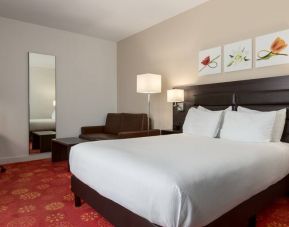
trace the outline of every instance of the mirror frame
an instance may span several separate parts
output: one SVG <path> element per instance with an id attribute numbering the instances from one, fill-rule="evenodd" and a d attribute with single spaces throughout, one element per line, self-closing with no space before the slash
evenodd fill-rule
<path id="1" fill-rule="evenodd" d="M 28 96 L 28 155 L 32 155 L 47 154 L 51 154 L 51 152 L 35 153 L 30 153 L 30 108 L 31 105 L 30 100 L 30 72 L 31 74 L 30 65 L 31 61 L 30 56 L 30 54 L 35 54 L 44 55 L 53 56 L 55 60 L 54 63 L 55 69 L 54 67 L 55 76 L 55 80 L 54 84 L 55 88 L 55 98 L 56 104 L 54 108 L 55 110 L 55 127 L 56 139 L 57 137 L 57 85 L 56 79 L 57 81 L 57 72 L 56 70 L 57 66 L 56 55 L 55 55 L 48 53 L 41 53 L 32 51 L 28 51 L 27 55 L 28 57 Z"/>

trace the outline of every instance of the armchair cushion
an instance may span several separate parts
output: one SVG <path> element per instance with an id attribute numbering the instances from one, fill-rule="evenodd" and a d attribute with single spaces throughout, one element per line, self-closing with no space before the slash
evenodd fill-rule
<path id="1" fill-rule="evenodd" d="M 81 133 L 80 138 L 92 141 L 100 140 L 115 139 L 129 138 L 146 136 L 150 135 L 159 135 L 161 131 L 157 130 L 150 130 L 149 135 L 147 131 L 147 114 L 117 113 L 108 113 L 105 126 L 90 126 L 81 128 Z"/>
<path id="2" fill-rule="evenodd" d="M 95 133 L 91 134 L 82 134 L 79 136 L 82 140 L 83 139 L 91 141 L 106 140 L 117 139 L 118 137 L 118 136 L 114 134 L 100 133 Z"/>
<path id="3" fill-rule="evenodd" d="M 118 134 L 118 138 L 120 139 L 129 138 L 144 137 L 149 136 L 153 136 L 160 135 L 160 130 L 156 129 L 152 130 L 149 130 L 149 133 L 147 130 L 139 131 L 131 131 L 121 132 Z"/>
<path id="4" fill-rule="evenodd" d="M 104 131 L 104 126 L 84 126 L 86 127 L 81 127 L 81 134 L 86 134 L 99 133 L 103 133 Z"/>

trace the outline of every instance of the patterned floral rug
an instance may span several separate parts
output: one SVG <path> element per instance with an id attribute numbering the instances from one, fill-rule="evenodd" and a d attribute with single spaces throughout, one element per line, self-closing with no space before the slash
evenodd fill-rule
<path id="1" fill-rule="evenodd" d="M 74 197 L 70 190 L 70 174 L 67 170 L 67 166 L 66 162 L 53 163 L 49 160 L 41 160 L 16 164 L 6 165 L 6 173 L 1 173 L 0 178 L 0 227 L 30 227 L 35 226 L 71 227 L 73 226 L 78 227 L 82 226 L 87 227 L 93 226 L 102 227 L 113 226 L 85 203 L 79 208 L 74 207 Z"/>
<path id="2" fill-rule="evenodd" d="M 108 227 L 112 225 L 85 203 L 79 208 L 74 208 L 73 195 L 70 190 L 70 174 L 67 170 L 67 166 L 66 162 L 53 163 L 49 160 L 39 160 L 30 162 L 6 165 L 7 172 L 0 174 L 0 227 L 30 227 L 34 226 L 72 227 L 88 227 L 92 226 L 99 227 Z M 282 198 L 258 216 L 258 227 L 289 227 L 289 198 Z"/>

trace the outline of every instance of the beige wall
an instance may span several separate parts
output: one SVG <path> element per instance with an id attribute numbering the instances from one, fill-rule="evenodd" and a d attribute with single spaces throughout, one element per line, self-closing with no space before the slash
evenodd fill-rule
<path id="1" fill-rule="evenodd" d="M 278 66 L 213 75 L 200 78 L 197 74 L 198 67 L 197 63 L 198 53 L 199 50 L 209 48 L 244 39 L 257 37 L 256 36 L 289 28 L 289 0 L 243 0 L 239 1 L 231 0 L 212 0 L 200 6 L 175 17 L 133 36 L 123 40 L 118 43 L 118 111 L 137 112 L 146 112 L 146 100 L 145 95 L 136 93 L 136 75 L 147 72 L 161 74 L 163 77 L 163 89 L 162 94 L 153 95 L 152 100 L 152 110 L 155 126 L 159 128 L 170 128 L 172 124 L 172 110 L 171 105 L 166 102 L 166 90 L 178 85 L 213 83 L 227 81 L 283 75 L 289 75 L 289 65 Z"/>
<path id="2" fill-rule="evenodd" d="M 80 127 L 86 125 L 102 124 L 107 113 L 116 111 L 117 102 L 116 97 L 116 44 L 112 42 L 63 31 L 58 30 L 8 19 L 0 18 L 0 162 L 6 162 L 39 158 L 35 155 L 28 156 L 28 52 L 48 54 L 56 56 L 56 101 L 57 137 L 77 136 L 80 131 Z"/>

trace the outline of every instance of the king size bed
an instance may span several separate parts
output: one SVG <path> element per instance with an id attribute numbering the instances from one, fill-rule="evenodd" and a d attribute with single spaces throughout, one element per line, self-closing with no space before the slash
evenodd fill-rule
<path id="1" fill-rule="evenodd" d="M 75 195 L 75 205 L 79 206 L 82 199 L 93 207 L 113 224 L 117 226 L 215 226 L 238 226 L 255 225 L 255 215 L 276 198 L 287 194 L 289 190 L 289 152 L 287 118 L 281 142 L 258 143 L 254 142 L 242 142 L 216 138 L 210 138 L 183 133 L 171 135 L 85 143 L 72 147 L 70 155 L 70 167 L 73 175 L 71 180 L 72 190 Z M 202 105 L 211 110 L 223 110 L 230 106 L 234 109 L 240 105 L 258 110 L 269 111 L 289 107 L 289 76 L 217 84 L 182 87 L 185 91 L 185 112 L 174 111 L 174 128 L 179 129 L 183 124 L 186 114 L 190 107 Z"/>

